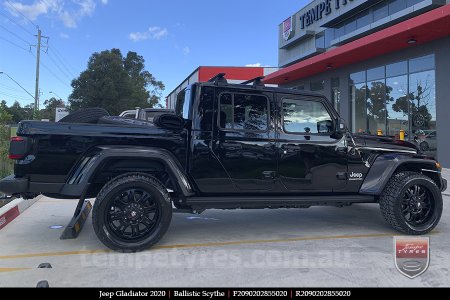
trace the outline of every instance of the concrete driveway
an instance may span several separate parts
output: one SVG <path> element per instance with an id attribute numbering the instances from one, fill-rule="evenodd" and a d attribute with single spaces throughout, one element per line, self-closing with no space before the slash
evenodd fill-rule
<path id="1" fill-rule="evenodd" d="M 450 191 L 444 197 L 444 212 L 439 226 L 429 235 L 431 243 L 431 259 L 430 266 L 426 273 L 412 280 L 405 277 L 398 272 L 394 264 L 393 237 L 399 234 L 391 229 L 382 218 L 378 205 L 354 205 L 346 208 L 318 207 L 306 209 L 207 211 L 200 215 L 175 214 L 169 231 L 160 243 L 151 250 L 134 254 L 122 254 L 109 251 L 96 238 L 89 218 L 80 236 L 74 240 L 59 240 L 63 228 L 54 229 L 54 225 L 66 225 L 70 219 L 77 201 L 42 198 L 12 222 L 0 231 L 0 286 L 22 286 L 34 287 L 39 280 L 49 280 L 50 286 L 113 287 L 118 286 L 141 287 L 240 287 L 315 286 L 319 287 L 360 286 L 450 286 L 450 230 L 449 211 Z M 38 269 L 37 265 L 44 262 L 52 263 L 52 269 Z M 445 170 L 445 177 L 450 181 L 450 171 Z"/>

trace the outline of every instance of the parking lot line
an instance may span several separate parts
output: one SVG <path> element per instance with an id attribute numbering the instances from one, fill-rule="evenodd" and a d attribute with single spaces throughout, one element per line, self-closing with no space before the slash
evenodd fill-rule
<path id="1" fill-rule="evenodd" d="M 202 247 L 212 247 L 236 245 L 276 243 L 286 243 L 300 241 L 328 240 L 331 239 L 350 239 L 367 238 L 390 237 L 396 235 L 392 233 L 382 233 L 380 234 L 372 234 L 350 235 L 324 236 L 300 237 L 296 238 L 284 239 L 260 240 L 247 240 L 223 242 L 200 243 L 196 244 L 161 245 L 152 247 L 152 250 L 163 249 L 199 248 Z M 37 253 L 21 254 L 0 256 L 0 260 L 38 257 L 57 256 L 82 255 L 91 254 L 106 253 L 113 252 L 112 250 L 102 249 L 96 250 L 87 250 L 71 251 L 51 252 Z"/>
<path id="2" fill-rule="evenodd" d="M 0 273 L 5 272 L 9 272 L 20 271 L 25 270 L 29 270 L 32 268 L 0 268 Z"/>

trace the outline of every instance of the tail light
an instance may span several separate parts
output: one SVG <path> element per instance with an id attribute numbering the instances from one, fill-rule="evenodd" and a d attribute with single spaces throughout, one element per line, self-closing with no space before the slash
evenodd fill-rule
<path id="1" fill-rule="evenodd" d="M 24 158 L 28 155 L 29 149 L 29 139 L 25 137 L 21 137 L 17 136 L 16 137 L 12 137 L 10 141 L 9 157 L 10 159 L 19 160 Z"/>

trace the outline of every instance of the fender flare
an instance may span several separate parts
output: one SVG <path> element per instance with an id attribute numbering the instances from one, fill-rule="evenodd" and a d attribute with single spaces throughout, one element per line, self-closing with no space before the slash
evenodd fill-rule
<path id="1" fill-rule="evenodd" d="M 195 194 L 192 186 L 184 172 L 182 167 L 175 156 L 165 149 L 146 147 L 114 146 L 96 146 L 85 154 L 78 162 L 71 171 L 65 184 L 62 188 L 60 194 L 71 196 L 80 196 L 87 191 L 93 178 L 100 167 L 108 160 L 114 158 L 133 158 L 152 159 L 164 165 L 174 184 L 177 185 L 179 191 L 186 197 L 191 196 Z"/>
<path id="2" fill-rule="evenodd" d="M 435 160 L 429 159 L 419 158 L 411 156 L 399 154 L 382 154 L 377 157 L 366 176 L 359 192 L 362 194 L 376 195 L 380 196 L 389 180 L 399 167 L 406 164 L 410 164 L 415 165 L 420 172 L 440 173 L 440 170 L 437 168 Z"/>

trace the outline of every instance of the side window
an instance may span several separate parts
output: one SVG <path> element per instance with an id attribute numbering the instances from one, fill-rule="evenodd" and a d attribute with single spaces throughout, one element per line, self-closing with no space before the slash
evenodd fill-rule
<path id="1" fill-rule="evenodd" d="M 284 131 L 288 133 L 296 133 L 313 134 L 330 133 L 333 129 L 332 119 L 325 107 L 322 103 L 315 101 L 311 101 L 295 99 L 283 99 L 283 121 Z"/>
<path id="2" fill-rule="evenodd" d="M 185 119 L 189 119 L 190 106 L 191 98 L 191 92 L 190 88 L 186 88 L 178 93 L 177 96 L 176 104 L 175 109 L 175 114 L 184 118 Z M 154 116 L 149 116 L 147 113 L 147 117 L 153 119 Z"/>
<path id="3" fill-rule="evenodd" d="M 220 128 L 225 129 L 243 130 L 252 131 L 266 131 L 268 127 L 268 100 L 265 96 L 242 94 L 233 94 L 225 93 L 220 96 L 220 103 L 219 124 Z"/>

